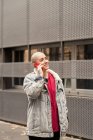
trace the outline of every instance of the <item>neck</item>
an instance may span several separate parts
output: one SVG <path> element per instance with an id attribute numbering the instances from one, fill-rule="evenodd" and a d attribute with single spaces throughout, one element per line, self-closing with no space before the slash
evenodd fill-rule
<path id="1" fill-rule="evenodd" d="M 44 71 L 43 72 L 43 76 L 44 78 L 48 78 L 48 71 L 46 70 Z"/>

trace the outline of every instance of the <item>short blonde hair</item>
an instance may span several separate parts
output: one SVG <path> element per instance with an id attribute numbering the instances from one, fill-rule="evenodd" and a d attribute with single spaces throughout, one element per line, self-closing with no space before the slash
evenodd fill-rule
<path id="1" fill-rule="evenodd" d="M 36 52 L 32 54 L 31 58 L 31 62 L 34 63 L 38 58 L 41 54 L 45 54 L 42 52 Z"/>

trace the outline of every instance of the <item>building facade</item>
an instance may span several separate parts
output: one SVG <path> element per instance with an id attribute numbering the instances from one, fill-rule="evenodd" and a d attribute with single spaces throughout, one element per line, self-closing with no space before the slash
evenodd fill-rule
<path id="1" fill-rule="evenodd" d="M 33 70 L 31 63 L 31 56 L 33 52 L 40 51 L 44 52 L 47 56 L 50 61 L 50 67 L 54 70 L 59 74 L 63 81 L 66 93 L 69 112 L 68 113 L 69 121 L 69 125 L 68 134 L 91 139 L 93 138 L 93 108 L 93 46 L 93 0 L 15 0 L 0 0 L 0 119 L 3 120 L 14 122 L 22 124 L 26 124 L 26 113 L 27 101 L 26 96 L 23 90 L 23 80 L 25 75 Z"/>

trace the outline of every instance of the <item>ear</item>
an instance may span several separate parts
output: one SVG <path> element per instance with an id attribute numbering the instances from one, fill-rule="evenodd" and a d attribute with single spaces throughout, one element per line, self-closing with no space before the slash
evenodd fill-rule
<path id="1" fill-rule="evenodd" d="M 39 63 L 35 63 L 37 62 L 33 63 L 33 65 L 36 69 L 39 65 Z"/>

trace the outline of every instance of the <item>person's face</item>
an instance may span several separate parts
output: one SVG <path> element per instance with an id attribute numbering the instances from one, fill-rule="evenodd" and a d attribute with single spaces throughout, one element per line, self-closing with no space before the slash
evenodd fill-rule
<path id="1" fill-rule="evenodd" d="M 34 65 L 36 62 L 37 65 L 41 65 L 42 69 L 42 70 L 46 70 L 49 69 L 49 62 L 46 56 L 44 55 L 46 54 L 41 54 L 37 57 L 39 58 L 35 61 Z"/>

